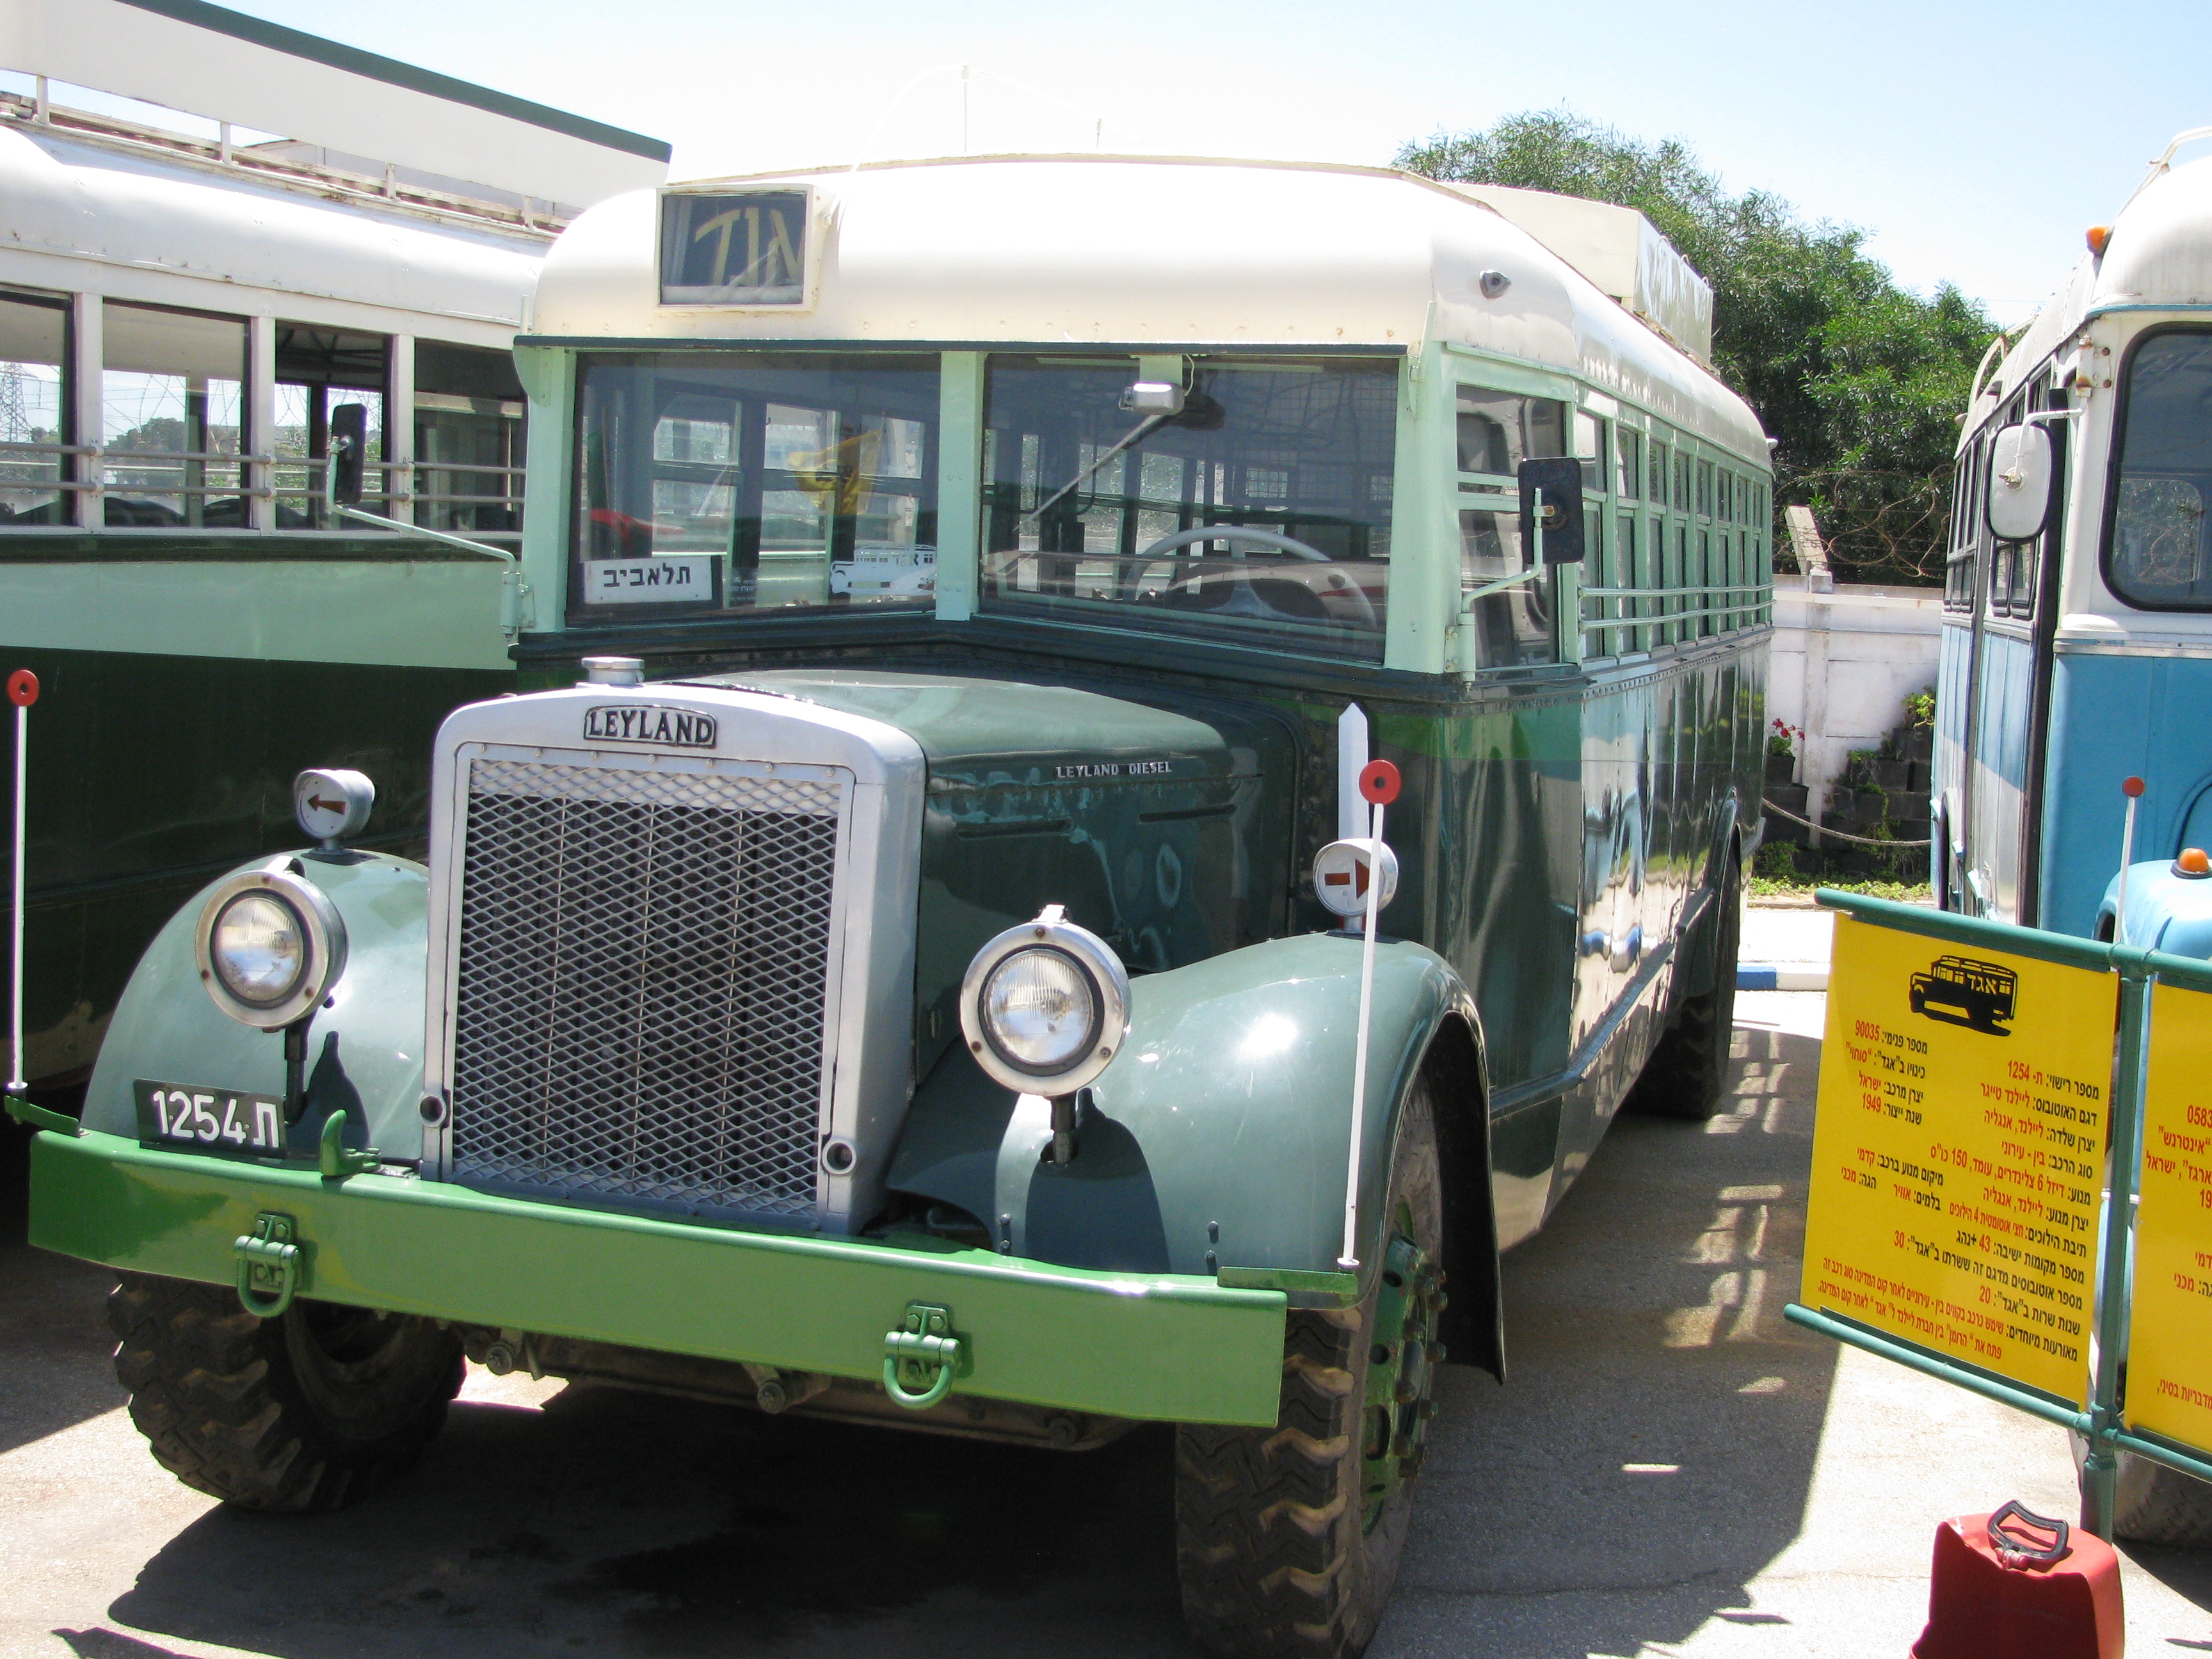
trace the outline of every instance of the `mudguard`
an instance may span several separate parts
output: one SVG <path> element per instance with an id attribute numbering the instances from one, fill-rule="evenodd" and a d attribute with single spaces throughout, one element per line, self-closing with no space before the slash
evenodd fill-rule
<path id="1" fill-rule="evenodd" d="M 2129 867 L 2124 937 L 2117 942 L 2184 957 L 2212 959 L 2212 878 L 2182 872 L 2172 861 L 2159 860 L 2137 862 Z M 2101 899 L 2098 914 L 2098 937 L 2109 937 L 2118 908 L 2119 878 L 2116 874 Z"/>
<path id="2" fill-rule="evenodd" d="M 341 1112 L 347 1118 L 342 1145 L 357 1150 L 369 1146 L 412 1163 L 421 1150 L 428 872 L 420 864 L 381 854 L 352 852 L 337 862 L 301 853 L 273 860 L 327 893 L 345 924 L 349 947 L 343 972 L 307 1028 L 306 1109 L 287 1132 L 288 1151 L 314 1159 L 325 1120 Z M 199 981 L 194 942 L 202 906 L 218 880 L 198 894 L 165 925 L 133 972 L 105 1038 L 82 1111 L 85 1128 L 134 1139 L 140 1135 L 135 1082 L 283 1097 L 286 1079 L 281 1034 L 252 1029 L 221 1012 Z M 273 861 L 262 858 L 240 868 L 265 868 Z"/>
<path id="3" fill-rule="evenodd" d="M 1048 1102 L 1006 1091 L 955 1047 L 917 1092 L 889 1180 L 892 1188 L 959 1206 L 985 1221 L 1002 1252 L 1069 1266 L 1212 1276 L 1224 1270 L 1334 1273 L 1341 1249 L 1362 945 L 1347 936 L 1316 934 L 1269 941 L 1133 981 L 1131 1027 L 1120 1054 L 1095 1084 L 1078 1122 L 1079 1153 L 1065 1167 L 1043 1162 L 1050 1133 Z M 1449 963 L 1421 945 L 1401 940 L 1377 945 L 1362 1159 L 1359 1258 L 1364 1279 L 1377 1266 L 1376 1233 L 1399 1111 L 1425 1054 L 1449 1022 L 1462 1021 L 1479 1057 L 1480 1029 L 1468 991 Z M 1474 1116 L 1482 1159 L 1480 1212 L 1487 1225 L 1488 1143 L 1478 1060 L 1468 1099 L 1438 1103 Z"/>

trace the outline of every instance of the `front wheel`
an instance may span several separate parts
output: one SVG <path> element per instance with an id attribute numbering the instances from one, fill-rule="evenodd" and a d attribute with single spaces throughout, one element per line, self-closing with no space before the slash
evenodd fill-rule
<path id="1" fill-rule="evenodd" d="M 1400 1125 L 1389 1189 L 1384 1258 L 1361 1305 L 1344 1310 L 1293 1310 L 1288 1316 L 1279 1424 L 1265 1430 L 1182 1425 L 1176 1443 L 1176 1546 L 1185 1618 L 1203 1646 L 1226 1659 L 1351 1659 L 1371 1640 L 1398 1570 L 1433 1407 L 1434 1371 L 1445 1355 L 1434 1336 L 1442 1307 L 1442 1196 L 1433 1097 L 1425 1078 L 1410 1092 Z"/>
<path id="2" fill-rule="evenodd" d="M 229 1287 L 126 1273 L 107 1299 L 109 1322 L 119 1342 L 113 1360 L 133 1418 L 159 1462 L 187 1486 L 244 1509 L 295 1512 L 335 1509 L 363 1499 L 414 1462 L 440 1429 L 465 1373 L 459 1338 L 428 1320 L 301 1299 L 276 1317 L 263 1319 L 246 1310 Z"/>

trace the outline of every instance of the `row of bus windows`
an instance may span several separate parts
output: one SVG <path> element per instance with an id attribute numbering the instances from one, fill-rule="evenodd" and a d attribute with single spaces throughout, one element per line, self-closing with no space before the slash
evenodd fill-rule
<path id="1" fill-rule="evenodd" d="M 1400 368 L 1395 360 L 1184 358 L 1182 410 L 1134 416 L 1121 403 L 1140 366 L 1134 357 L 995 354 L 987 361 L 979 500 L 981 609 L 1237 638 L 1354 657 L 1380 655 L 1387 612 Z M 645 607 L 713 611 L 927 603 L 935 584 L 939 363 L 931 357 L 691 351 L 586 356 L 580 366 L 574 623 L 619 622 Z M 1522 458 L 1583 454 L 1597 585 L 1656 589 L 1632 598 L 1595 594 L 1584 605 L 1597 628 L 1594 654 L 1650 648 L 1759 620 L 1748 592 L 1765 580 L 1764 484 L 1660 436 L 1622 430 L 1612 465 L 1613 427 L 1565 404 L 1468 389 L 1460 406 L 1463 568 L 1469 586 L 1524 569 L 1516 508 L 1503 499 Z M 1553 659 L 1553 577 L 1512 590 L 1475 620 L 1486 665 Z"/>
<path id="2" fill-rule="evenodd" d="M 1529 577 L 1534 550 L 1522 547 L 1514 477 L 1522 459 L 1571 454 L 1582 463 L 1587 556 L 1579 577 L 1585 654 L 1612 656 L 1677 644 L 1765 622 L 1771 578 L 1768 496 L 1765 481 L 1696 449 L 1692 441 L 1654 421 L 1647 430 L 1598 417 L 1561 401 L 1462 384 L 1456 390 L 1462 585 L 1481 665 L 1533 665 L 1558 659 L 1557 578 Z"/>
<path id="3" fill-rule="evenodd" d="M 2142 339 L 2127 361 L 2119 441 L 2103 564 L 2107 583 L 2122 601 L 2141 610 L 2212 610 L 2212 331 L 2177 328 Z M 2057 514 L 2045 537 L 2030 543 L 1993 543 L 1985 526 L 1990 452 L 1997 432 L 2052 400 L 2016 394 L 2008 408 L 1989 421 L 1960 455 L 1956 473 L 1945 596 L 1947 611 L 1969 613 L 1976 604 L 1977 573 L 1986 572 L 1983 603 L 1989 616 L 2025 621 L 2034 617 L 2043 562 L 2065 520 Z M 2053 438 L 2062 445 L 2070 434 L 2063 423 L 2053 422 Z"/>
<path id="4" fill-rule="evenodd" d="M 2023 419 L 2032 406 L 2027 394 L 2021 392 L 1966 447 L 1955 470 L 1945 585 L 1945 610 L 1953 612 L 1971 611 L 1975 605 L 1977 571 L 1986 568 L 1987 580 L 1984 600 L 1989 616 L 2030 622 L 2035 614 L 2043 552 L 2042 542 L 1992 543 L 1986 528 L 1989 457 L 1998 429 Z M 2040 393 L 2033 404 L 2038 410 L 2050 405 Z"/>
<path id="5" fill-rule="evenodd" d="M 378 513 L 411 501 L 417 524 L 493 534 L 519 529 L 524 397 L 507 353 L 421 338 L 412 343 L 413 466 L 385 465 L 386 410 L 393 353 L 389 337 L 278 319 L 270 362 L 252 365 L 246 318 L 104 300 L 98 302 L 97 364 L 80 367 L 73 345 L 69 295 L 0 289 L 0 527 L 108 526 L 251 528 L 257 492 L 270 492 L 276 529 L 324 528 L 321 464 L 327 456 L 331 410 L 346 403 L 365 406 L 368 438 L 367 506 Z M 86 430 L 77 393 L 80 372 L 98 376 L 97 423 Z M 252 429 L 255 374 L 264 376 L 273 415 L 266 433 Z"/>

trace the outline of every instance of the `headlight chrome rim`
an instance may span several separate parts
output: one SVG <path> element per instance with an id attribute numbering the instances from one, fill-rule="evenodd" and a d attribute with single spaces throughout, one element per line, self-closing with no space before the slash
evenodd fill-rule
<path id="1" fill-rule="evenodd" d="M 243 1024 L 261 1030 L 277 1030 L 298 1023 L 319 1005 L 343 972 L 347 953 L 346 930 L 336 907 L 320 888 L 278 866 L 238 872 L 216 885 L 203 903 L 194 933 L 195 954 L 202 984 L 219 1010 Z M 304 957 L 297 976 L 283 995 L 266 1000 L 250 1000 L 231 988 L 216 962 L 214 945 L 216 928 L 239 900 L 256 896 L 283 907 L 299 925 Z"/>
<path id="2" fill-rule="evenodd" d="M 996 935 L 980 950 L 964 974 L 959 995 L 962 1030 L 971 1057 L 992 1079 L 1017 1092 L 1052 1096 L 1069 1094 L 1093 1082 L 1109 1066 L 1126 1039 L 1129 997 L 1127 974 L 1117 955 L 1097 935 L 1066 921 L 1060 906 L 1049 906 L 1035 920 Z M 1086 981 L 1093 1002 L 1093 1021 L 1086 1040 L 1065 1065 L 1045 1068 L 1026 1064 L 1007 1050 L 985 1013 L 985 998 L 999 971 L 1018 956 L 1034 951 L 1048 952 L 1069 963 Z"/>

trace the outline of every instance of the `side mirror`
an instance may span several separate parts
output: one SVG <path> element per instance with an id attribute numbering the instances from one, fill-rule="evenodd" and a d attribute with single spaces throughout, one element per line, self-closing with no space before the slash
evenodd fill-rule
<path id="1" fill-rule="evenodd" d="M 1992 447 L 1988 483 L 1986 519 L 1990 533 L 2000 542 L 2031 541 L 2042 533 L 2049 516 L 2054 479 L 2053 448 L 2048 430 L 2041 425 L 2013 425 L 1999 430 Z"/>
<path id="2" fill-rule="evenodd" d="M 331 500 L 339 504 L 354 505 L 362 499 L 365 467 L 368 409 L 364 404 L 350 403 L 336 405 L 331 413 L 329 451 Z"/>
<path id="3" fill-rule="evenodd" d="M 1524 545 L 1533 545 L 1532 537 L 1538 520 L 1537 495 L 1542 496 L 1543 561 L 1547 565 L 1579 563 L 1584 559 L 1585 544 L 1582 462 L 1570 457 L 1523 460 L 1517 468 L 1521 530 Z"/>

